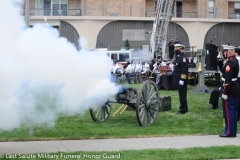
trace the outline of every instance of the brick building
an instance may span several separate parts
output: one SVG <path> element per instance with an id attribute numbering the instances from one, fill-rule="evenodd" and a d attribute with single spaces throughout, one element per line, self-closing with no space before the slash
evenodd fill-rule
<path id="1" fill-rule="evenodd" d="M 111 50 L 118 50 L 124 45 L 125 37 L 128 34 L 132 35 L 132 39 L 130 39 L 130 48 L 139 49 L 143 45 L 150 44 L 150 35 L 154 18 L 155 8 L 157 4 L 157 0 L 29 0 L 29 18 L 29 24 L 32 25 L 44 22 L 44 18 L 46 17 L 49 24 L 59 29 L 60 35 L 68 38 L 69 40 L 77 45 L 79 37 L 84 36 L 87 40 L 89 45 L 89 49 L 100 48 L 108 48 Z M 231 45 L 240 46 L 240 40 L 237 34 L 240 28 L 240 0 L 176 0 L 172 19 L 168 29 L 168 37 L 167 41 L 172 38 L 179 38 L 185 46 L 195 46 L 195 50 L 204 48 L 204 44 L 211 41 L 215 36 L 214 43 L 218 46 L 227 42 L 231 43 Z"/>

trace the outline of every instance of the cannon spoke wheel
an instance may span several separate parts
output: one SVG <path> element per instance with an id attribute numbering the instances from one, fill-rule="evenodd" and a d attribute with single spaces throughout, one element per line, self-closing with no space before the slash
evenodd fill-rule
<path id="1" fill-rule="evenodd" d="M 151 80 L 146 80 L 142 85 L 138 93 L 136 104 L 136 114 L 139 125 L 142 126 L 150 125 L 150 124 L 154 123 L 157 117 L 159 108 L 159 95 L 157 87 L 155 83 Z"/>
<path id="2" fill-rule="evenodd" d="M 109 118 L 112 108 L 112 104 L 108 102 L 106 102 L 106 103 L 102 105 L 98 105 L 94 108 L 91 108 L 90 110 L 90 114 L 93 120 L 93 121 L 98 122 L 103 121 Z"/>

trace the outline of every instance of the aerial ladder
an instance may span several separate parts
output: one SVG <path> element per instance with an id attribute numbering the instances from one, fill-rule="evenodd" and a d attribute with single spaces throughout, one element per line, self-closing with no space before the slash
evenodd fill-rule
<path id="1" fill-rule="evenodd" d="M 152 58 L 154 57 L 161 56 L 163 59 L 164 57 L 165 49 L 166 45 L 167 33 L 169 23 L 172 17 L 172 15 L 174 8 L 175 0 L 158 0 L 157 3 L 155 14 L 155 19 L 153 23 L 152 33 L 151 36 L 150 43 Z"/>

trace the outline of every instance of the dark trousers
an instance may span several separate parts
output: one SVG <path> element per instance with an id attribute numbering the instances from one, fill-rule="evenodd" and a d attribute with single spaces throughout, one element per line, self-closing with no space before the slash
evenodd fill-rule
<path id="1" fill-rule="evenodd" d="M 130 73 L 126 73 L 126 75 L 128 83 L 130 83 L 130 77 L 133 77 L 135 82 L 136 80 L 136 73 L 134 72 Z"/>
<path id="2" fill-rule="evenodd" d="M 222 97 L 223 114 L 223 115 L 225 122 L 225 127 L 224 134 L 228 135 L 233 136 L 237 134 L 237 98 L 239 97 L 235 96 L 229 96 L 227 100 L 224 100 Z"/>
<path id="3" fill-rule="evenodd" d="M 162 77 L 160 74 L 157 74 L 156 78 L 157 76 L 156 80 L 156 84 L 158 89 L 160 89 L 162 84 L 162 79 L 161 81 Z"/>
<path id="4" fill-rule="evenodd" d="M 180 105 L 179 109 L 181 110 L 178 110 L 182 113 L 188 112 L 187 96 L 187 83 L 188 82 L 184 81 L 184 85 L 182 85 L 178 84 L 178 89 L 179 95 Z"/>
<path id="5" fill-rule="evenodd" d="M 212 108 L 214 109 L 218 108 L 218 104 L 219 96 L 221 91 L 217 88 L 213 90 L 212 90 L 209 101 L 210 104 L 212 104 Z"/>
<path id="6" fill-rule="evenodd" d="M 222 73 L 223 65 L 223 61 L 218 61 L 218 65 L 221 73 Z"/>
<path id="7" fill-rule="evenodd" d="M 169 58 L 172 59 L 173 59 L 174 55 L 174 49 L 169 49 Z"/>
<path id="8" fill-rule="evenodd" d="M 238 96 L 237 103 L 237 111 L 238 115 L 237 120 L 240 121 L 240 96 Z"/>
<path id="9" fill-rule="evenodd" d="M 240 121 L 240 96 L 238 96 L 237 103 L 237 108 L 238 116 L 237 120 Z M 237 78 L 237 80 L 240 87 L 240 78 Z"/>

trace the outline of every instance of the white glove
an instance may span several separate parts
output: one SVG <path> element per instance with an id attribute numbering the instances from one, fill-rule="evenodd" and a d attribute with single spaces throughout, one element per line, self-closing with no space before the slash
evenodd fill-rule
<path id="1" fill-rule="evenodd" d="M 184 85 L 184 81 L 180 80 L 179 83 L 180 85 Z"/>
<path id="2" fill-rule="evenodd" d="M 228 98 L 228 96 L 223 94 L 222 93 L 222 98 L 225 100 L 229 99 Z"/>

